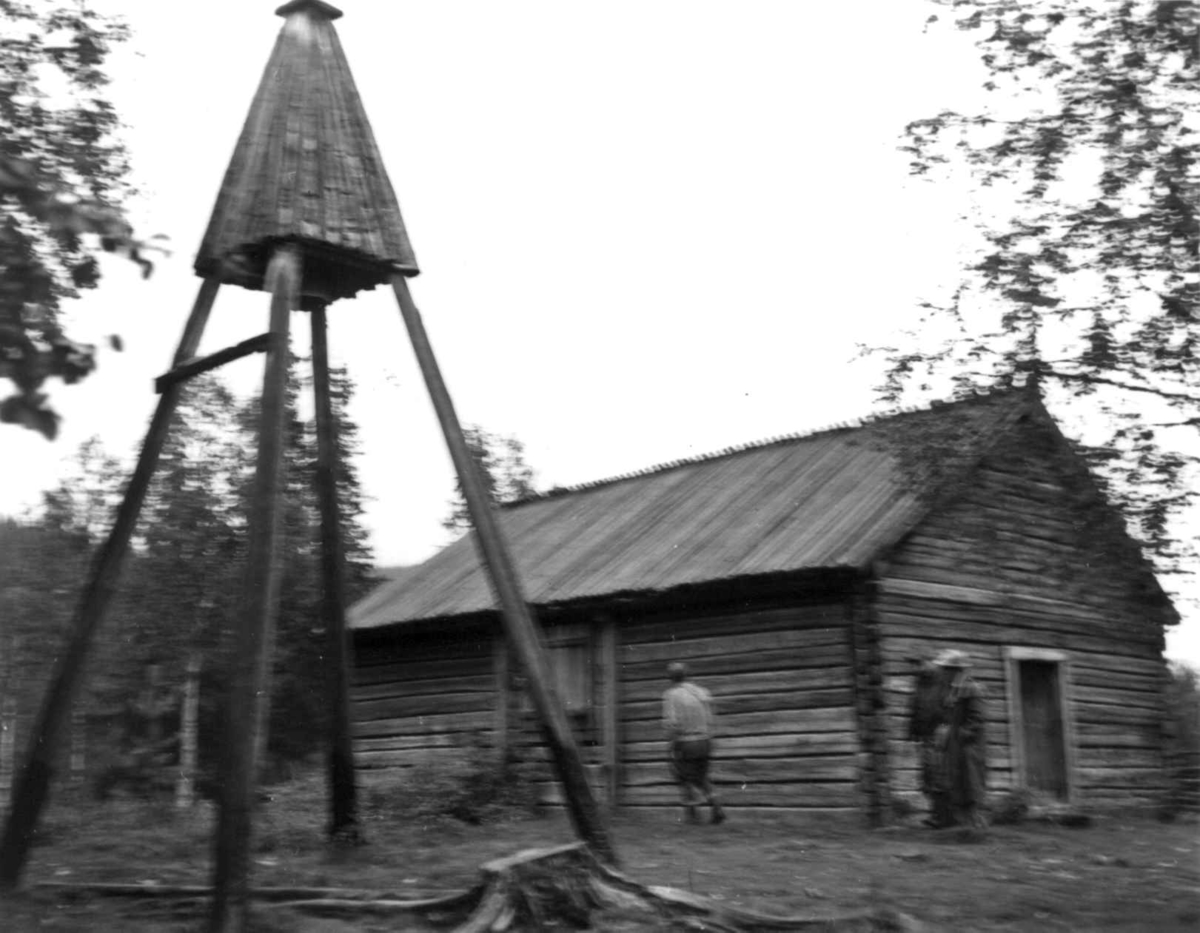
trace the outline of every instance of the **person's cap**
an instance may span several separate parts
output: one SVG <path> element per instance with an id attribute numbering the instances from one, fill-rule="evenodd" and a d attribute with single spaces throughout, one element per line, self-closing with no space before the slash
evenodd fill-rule
<path id="1" fill-rule="evenodd" d="M 687 666 L 681 662 L 673 662 L 668 665 L 667 672 L 669 677 L 674 680 L 684 679 L 687 674 Z"/>
<path id="2" fill-rule="evenodd" d="M 935 656 L 932 663 L 936 666 L 940 667 L 957 668 L 964 668 L 969 667 L 969 659 L 967 654 L 961 650 L 953 649 L 945 649 Z"/>

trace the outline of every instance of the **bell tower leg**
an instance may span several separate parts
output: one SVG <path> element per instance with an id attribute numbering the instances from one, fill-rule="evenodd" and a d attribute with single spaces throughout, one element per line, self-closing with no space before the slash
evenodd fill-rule
<path id="1" fill-rule="evenodd" d="M 349 842 L 358 842 L 360 834 L 350 724 L 349 695 L 350 648 L 345 617 L 345 567 L 341 533 L 341 516 L 337 492 L 339 461 L 337 426 L 333 413 L 328 356 L 326 310 L 323 304 L 311 311 L 312 358 L 318 452 L 316 484 L 321 520 L 322 612 L 327 641 L 329 723 L 328 778 L 330 813 L 329 837 Z"/>
<path id="2" fill-rule="evenodd" d="M 269 672 L 281 577 L 277 554 L 282 522 L 282 475 L 289 345 L 290 312 L 297 306 L 301 270 L 299 254 L 293 246 L 276 247 L 269 264 L 266 279 L 271 290 L 270 341 L 265 368 L 258 456 L 249 516 L 250 544 L 243 588 L 243 616 L 234 640 L 233 672 L 226 711 L 226 740 L 221 769 L 221 796 L 215 844 L 214 893 L 209 929 L 214 933 L 241 933 L 246 928 L 249 893 L 249 868 L 254 790 L 259 759 L 264 750 L 270 686 Z"/>
<path id="3" fill-rule="evenodd" d="M 0 842 L 0 889 L 11 889 L 19 882 L 32 840 L 32 835 L 48 794 L 55 761 L 91 644 L 115 589 L 144 500 L 183 387 L 178 382 L 164 390 L 160 396 L 127 489 L 109 535 L 96 556 L 68 636 L 33 727 L 25 759 L 15 782 L 12 800 Z M 211 276 L 203 280 L 174 357 L 174 367 L 196 355 L 219 288 L 218 278 Z"/>
<path id="4" fill-rule="evenodd" d="M 547 739 L 575 831 L 603 860 L 615 865 L 616 856 L 609 829 L 589 784 L 579 751 L 561 701 L 552 688 L 548 664 L 533 616 L 521 590 L 516 570 L 493 512 L 493 506 L 480 479 L 422 321 L 403 276 L 395 274 L 392 283 L 409 336 L 456 469 L 476 535 L 476 542 L 499 602 L 508 641 L 513 646 L 529 680 L 533 702 L 546 729 Z"/>

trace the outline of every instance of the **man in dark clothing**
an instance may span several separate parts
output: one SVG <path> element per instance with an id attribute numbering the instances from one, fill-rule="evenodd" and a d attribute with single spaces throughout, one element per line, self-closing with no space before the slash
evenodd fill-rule
<path id="1" fill-rule="evenodd" d="M 917 745 L 920 787 L 929 804 L 929 815 L 925 821 L 926 825 L 935 826 L 942 825 L 948 818 L 945 795 L 939 794 L 937 769 L 940 756 L 936 743 L 937 728 L 944 720 L 943 698 L 944 694 L 941 670 L 930 661 L 916 662 L 915 682 L 910 705 L 908 739 Z"/>
<path id="2" fill-rule="evenodd" d="M 962 825 L 977 829 L 986 827 L 984 812 L 986 789 L 986 745 L 984 690 L 968 673 L 969 660 L 965 652 L 948 650 L 941 653 L 933 663 L 944 671 L 945 694 L 943 705 L 945 721 L 937 728 L 937 744 L 940 751 L 938 790 L 944 797 L 947 825 Z"/>
<path id="3" fill-rule="evenodd" d="M 663 695 L 663 721 L 668 743 L 673 774 L 680 784 L 685 814 L 689 822 L 699 822 L 697 796 L 709 804 L 714 825 L 723 822 L 726 816 L 713 791 L 708 777 L 715 723 L 712 698 L 708 691 L 688 679 L 686 667 L 681 663 L 672 663 L 667 669 L 672 685 Z"/>

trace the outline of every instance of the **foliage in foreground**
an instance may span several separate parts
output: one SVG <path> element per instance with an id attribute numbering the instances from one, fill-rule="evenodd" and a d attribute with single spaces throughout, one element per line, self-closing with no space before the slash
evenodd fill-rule
<path id="1" fill-rule="evenodd" d="M 1165 699 L 1168 719 L 1167 728 L 1167 754 L 1200 754 L 1200 671 L 1183 663 L 1175 663 L 1170 666 Z"/>
<path id="2" fill-rule="evenodd" d="M 904 141 L 915 174 L 932 182 L 965 181 L 972 185 L 979 246 L 966 260 L 962 280 L 945 295 L 926 302 L 919 325 L 897 345 L 882 348 L 890 367 L 880 395 L 894 402 L 905 396 L 1036 382 L 1072 428 L 1160 571 L 1179 571 L 1196 552 L 1177 520 L 1194 501 L 1196 427 L 1200 427 L 1200 217 L 1200 42 L 1200 5 L 1183 0 L 933 0 L 951 12 L 953 24 L 975 37 L 986 76 L 979 110 L 943 112 L 911 122 Z"/>
<path id="3" fill-rule="evenodd" d="M 471 825 L 496 823 L 519 816 L 527 816 L 537 811 L 537 792 L 528 779 L 528 771 L 512 758 L 498 765 L 491 750 L 482 746 L 465 753 L 416 765 L 406 770 L 402 776 L 371 788 L 366 794 L 367 808 L 383 819 L 397 818 L 425 823 L 451 820 Z"/>
<path id="4" fill-rule="evenodd" d="M 99 251 L 124 253 L 149 276 L 152 266 L 144 253 L 153 245 L 136 241 L 121 209 L 129 169 L 126 151 L 115 135 L 120 126 L 117 114 L 105 95 L 107 58 L 113 46 L 129 36 L 124 23 L 99 15 L 82 4 L 39 3 L 0 2 L 0 356 L 0 378 L 11 380 L 17 392 L 0 400 L 0 422 L 22 425 L 54 439 L 60 420 L 42 389 L 49 377 L 71 384 L 85 378 L 95 367 L 95 346 L 72 341 L 66 334 L 59 316 L 64 302 L 99 284 Z"/>

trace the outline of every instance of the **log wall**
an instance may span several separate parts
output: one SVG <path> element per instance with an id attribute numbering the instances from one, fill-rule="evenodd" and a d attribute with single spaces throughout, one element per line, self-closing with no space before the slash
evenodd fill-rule
<path id="1" fill-rule="evenodd" d="M 1052 427 L 1027 421 L 993 451 L 950 504 L 933 512 L 898 548 L 880 579 L 874 613 L 882 638 L 894 789 L 916 792 L 916 750 L 905 740 L 907 707 L 912 681 L 909 657 L 928 658 L 946 646 L 967 650 L 988 696 L 990 791 L 1014 786 L 1019 768 L 1010 713 L 1011 669 L 1005 662 L 1005 648 L 1053 652 L 1066 679 L 1071 802 L 1087 806 L 1132 806 L 1158 803 L 1165 788 L 1162 754 L 1163 692 L 1163 624 L 1169 617 L 1135 552 Z"/>
<path id="2" fill-rule="evenodd" d="M 718 714 L 718 735 L 712 774 L 715 787 L 725 803 L 734 807 L 857 811 L 863 804 L 859 775 L 861 754 L 855 705 L 853 662 L 847 604 L 840 602 L 818 604 L 724 614 L 661 615 L 622 619 L 617 627 L 619 763 L 617 781 L 618 802 L 624 807 L 678 807 L 679 794 L 668 769 L 661 719 L 661 697 L 668 684 L 665 672 L 670 661 L 687 662 L 695 680 L 713 694 Z"/>
<path id="3" fill-rule="evenodd" d="M 857 668 L 868 654 L 855 651 L 851 602 L 831 599 L 727 612 L 713 610 L 647 611 L 584 620 L 559 618 L 545 625 L 550 649 L 584 639 L 591 647 L 590 692 L 596 706 L 577 733 L 598 797 L 624 808 L 676 809 L 680 796 L 668 766 L 660 713 L 668 662 L 687 662 L 696 680 L 714 694 L 719 724 L 713 779 L 719 794 L 731 807 L 769 810 L 862 812 L 876 782 L 862 776 L 884 760 L 865 747 L 856 683 L 878 678 Z M 556 784 L 519 671 L 497 646 L 497 631 L 482 628 L 454 635 L 405 633 L 390 641 L 359 642 L 351 696 L 356 763 L 367 782 L 393 777 L 416 765 L 460 760 L 480 749 L 508 748 L 546 803 L 557 801 Z"/>
<path id="4" fill-rule="evenodd" d="M 448 634 L 427 634 L 396 638 L 390 642 L 359 641 L 352 681 L 351 715 L 356 766 L 367 780 L 391 769 L 406 769 L 415 765 L 458 760 L 498 744 L 497 696 L 493 630 L 480 628 Z"/>

